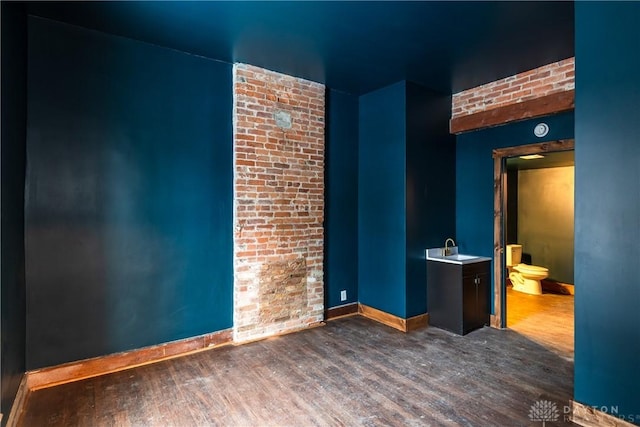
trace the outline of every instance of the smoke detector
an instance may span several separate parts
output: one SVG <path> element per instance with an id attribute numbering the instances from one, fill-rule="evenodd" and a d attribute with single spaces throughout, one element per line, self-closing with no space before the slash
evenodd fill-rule
<path id="1" fill-rule="evenodd" d="M 547 135 L 549 131 L 549 126 L 545 123 L 540 123 L 535 126 L 534 131 L 534 135 L 539 138 L 543 137 Z"/>

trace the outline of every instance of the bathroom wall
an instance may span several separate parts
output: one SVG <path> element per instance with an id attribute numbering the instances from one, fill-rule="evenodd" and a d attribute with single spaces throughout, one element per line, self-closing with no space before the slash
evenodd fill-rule
<path id="1" fill-rule="evenodd" d="M 518 213 L 517 215 L 518 207 L 518 170 L 514 169 L 506 172 L 507 177 L 506 181 L 507 183 L 507 198 L 506 200 L 507 206 L 505 214 L 505 234 L 506 244 L 518 244 Z"/>
<path id="2" fill-rule="evenodd" d="M 549 268 L 549 278 L 562 282 L 573 284 L 574 250 L 574 166 L 519 170 L 518 175 L 518 194 L 517 205 L 518 243 L 523 244 L 523 251 L 532 255 L 532 264 Z"/>

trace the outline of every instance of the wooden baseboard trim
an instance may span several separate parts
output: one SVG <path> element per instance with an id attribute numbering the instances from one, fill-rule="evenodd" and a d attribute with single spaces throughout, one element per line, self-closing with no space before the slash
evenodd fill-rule
<path id="1" fill-rule="evenodd" d="M 571 403 L 571 421 L 584 427 L 634 427 L 635 425 L 630 422 L 599 410 L 572 400 Z"/>
<path id="2" fill-rule="evenodd" d="M 426 326 L 428 323 L 428 314 L 419 315 L 406 319 L 391 314 L 364 304 L 358 303 L 358 313 L 362 316 L 386 325 L 403 332 L 407 332 Z"/>
<path id="3" fill-rule="evenodd" d="M 328 309 L 325 313 L 325 317 L 327 321 L 350 316 L 359 315 L 386 325 L 403 332 L 409 332 L 424 327 L 428 326 L 428 315 L 427 313 L 405 319 L 360 303 L 353 303 Z"/>
<path id="4" fill-rule="evenodd" d="M 327 309 L 325 313 L 325 320 L 332 320 L 343 317 L 350 316 L 358 314 L 358 303 L 351 303 Z"/>
<path id="5" fill-rule="evenodd" d="M 490 327 L 498 329 L 502 329 L 500 319 L 495 315 L 491 314 L 490 317 Z"/>
<path id="6" fill-rule="evenodd" d="M 115 354 L 73 362 L 27 372 L 27 387 L 31 391 L 98 376 L 149 364 L 193 353 L 232 343 L 232 329 L 220 331 L 186 339 Z"/>
<path id="7" fill-rule="evenodd" d="M 428 313 L 416 316 L 406 319 L 406 332 L 408 332 L 422 328 L 428 326 Z"/>
<path id="8" fill-rule="evenodd" d="M 543 292 L 549 292 L 567 295 L 575 295 L 574 285 L 556 281 L 547 279 L 543 279 L 541 283 L 542 288 Z"/>
<path id="9" fill-rule="evenodd" d="M 27 382 L 27 374 L 24 374 L 18 389 L 12 406 L 8 417 L 6 427 L 13 427 L 17 426 L 20 418 L 25 407 L 25 404 L 28 396 L 29 390 Z"/>
<path id="10" fill-rule="evenodd" d="M 359 303 L 358 308 L 358 312 L 362 316 L 386 325 L 403 332 L 406 332 L 406 319 L 385 312 L 366 305 Z"/>

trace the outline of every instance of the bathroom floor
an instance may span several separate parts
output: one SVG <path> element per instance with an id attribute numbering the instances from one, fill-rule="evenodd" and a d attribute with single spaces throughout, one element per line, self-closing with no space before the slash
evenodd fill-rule
<path id="1" fill-rule="evenodd" d="M 507 327 L 547 348 L 565 359 L 573 361 L 574 357 L 574 296 L 551 293 L 544 293 L 540 295 L 531 295 L 515 291 L 508 285 L 507 290 Z"/>

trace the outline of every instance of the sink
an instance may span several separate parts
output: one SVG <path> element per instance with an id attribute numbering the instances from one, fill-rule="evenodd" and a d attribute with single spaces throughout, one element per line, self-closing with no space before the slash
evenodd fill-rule
<path id="1" fill-rule="evenodd" d="M 460 261 L 470 260 L 478 257 L 479 256 L 460 254 L 455 254 L 453 255 L 446 256 L 443 258 Z"/>
<path id="2" fill-rule="evenodd" d="M 452 247 L 447 248 L 453 252 L 451 255 L 444 256 L 444 248 L 435 248 L 426 250 L 426 259 L 431 261 L 435 261 L 448 263 L 459 264 L 467 264 L 491 260 L 491 258 L 480 256 L 466 254 L 462 254 L 458 253 L 458 247 Z"/>

